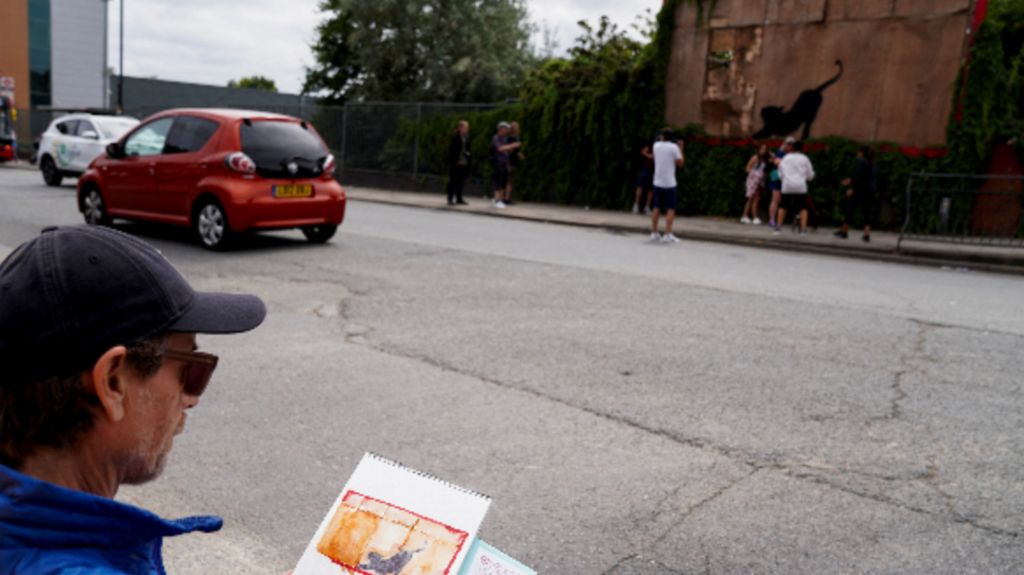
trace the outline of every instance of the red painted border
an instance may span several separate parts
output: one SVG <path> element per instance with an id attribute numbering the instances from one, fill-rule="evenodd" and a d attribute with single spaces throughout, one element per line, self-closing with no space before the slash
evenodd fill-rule
<path id="1" fill-rule="evenodd" d="M 468 538 L 468 532 L 457 529 L 447 524 L 405 508 L 377 498 L 372 497 L 350 489 L 342 498 L 342 503 L 347 502 L 351 496 L 357 496 L 374 501 L 405 512 L 410 514 L 418 518 L 441 526 L 453 533 L 462 537 L 456 549 L 456 552 L 442 574 L 448 575 L 455 560 L 461 552 L 461 550 Z M 362 575 L 376 575 L 360 569 L 356 566 L 351 566 L 335 560 L 328 557 L 332 562 L 346 569 Z"/>
<path id="2" fill-rule="evenodd" d="M 705 144 L 710 146 L 753 147 L 763 143 L 771 149 L 780 147 L 784 141 L 779 139 L 773 139 L 758 141 L 749 138 L 735 139 L 729 139 L 717 137 L 707 137 L 702 136 L 688 138 L 684 141 Z M 878 147 L 878 151 L 885 153 L 897 152 L 905 156 L 912 157 L 939 158 L 948 156 L 949 150 L 944 147 L 919 147 L 884 144 Z M 805 152 L 818 152 L 827 150 L 829 147 L 827 143 L 814 141 L 805 143 Z"/>

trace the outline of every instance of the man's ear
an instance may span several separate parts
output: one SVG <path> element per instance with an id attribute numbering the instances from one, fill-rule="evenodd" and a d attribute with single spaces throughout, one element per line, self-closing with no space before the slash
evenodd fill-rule
<path id="1" fill-rule="evenodd" d="M 124 346 L 115 346 L 103 354 L 85 374 L 85 384 L 95 392 L 106 418 L 113 422 L 117 422 L 124 418 L 126 409 L 127 379 L 129 369 L 126 362 L 127 350 Z"/>

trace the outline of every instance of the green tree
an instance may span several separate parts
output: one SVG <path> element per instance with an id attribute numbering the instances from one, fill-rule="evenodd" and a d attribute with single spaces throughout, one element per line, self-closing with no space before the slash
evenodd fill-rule
<path id="1" fill-rule="evenodd" d="M 1024 3 L 1020 0 L 995 0 L 989 4 L 989 13 L 973 43 L 968 64 L 962 69 L 954 97 L 947 138 L 954 162 L 947 168 L 952 171 L 971 173 L 985 170 L 994 143 L 1015 142 L 1023 159 L 1024 157 L 1024 47 Z"/>
<path id="2" fill-rule="evenodd" d="M 271 92 L 278 92 L 275 82 L 271 79 L 258 75 L 253 76 L 244 77 L 236 81 L 231 79 L 227 85 L 230 88 L 243 88 L 263 90 Z"/>
<path id="3" fill-rule="evenodd" d="M 317 27 L 316 42 L 311 46 L 317 63 L 306 71 L 303 92 L 321 95 L 326 101 L 336 103 L 348 100 L 411 101 L 496 101 L 515 96 L 519 84 L 534 61 L 530 43 L 531 27 L 528 21 L 525 0 L 322 0 L 320 8 L 327 18 Z"/>

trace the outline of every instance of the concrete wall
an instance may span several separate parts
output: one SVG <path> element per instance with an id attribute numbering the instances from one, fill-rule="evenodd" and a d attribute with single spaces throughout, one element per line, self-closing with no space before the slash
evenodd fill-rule
<path id="1" fill-rule="evenodd" d="M 791 107 L 804 90 L 815 88 L 836 74 L 835 60 L 842 60 L 845 73 L 825 91 L 810 136 L 839 135 L 865 141 L 890 141 L 914 145 L 943 144 L 955 81 L 964 52 L 973 1 L 969 0 L 718 0 L 706 22 L 697 23 L 697 8 L 688 2 L 680 3 L 667 82 L 667 119 L 674 124 L 701 123 L 710 134 L 731 137 L 748 137 L 762 128 L 761 109 L 767 106 Z M 726 66 L 717 66 L 708 58 L 732 50 L 733 60 Z"/>
<path id="2" fill-rule="evenodd" d="M 51 20 L 52 106 L 58 108 L 101 108 L 107 106 L 105 82 L 106 52 L 107 2 L 100 0 L 51 0 Z"/>

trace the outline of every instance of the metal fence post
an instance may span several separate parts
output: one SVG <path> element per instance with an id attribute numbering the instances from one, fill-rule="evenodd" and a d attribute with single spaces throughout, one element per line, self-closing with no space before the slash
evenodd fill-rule
<path id="1" fill-rule="evenodd" d="M 419 141 L 422 116 L 422 102 L 418 102 L 417 106 L 416 125 L 414 133 L 414 141 L 413 172 L 414 179 L 418 178 L 418 163 Z"/>
<path id="2" fill-rule="evenodd" d="M 912 214 L 912 187 L 914 176 L 917 174 L 911 173 L 908 177 L 906 192 L 906 214 L 903 227 L 897 241 L 896 251 L 899 252 L 902 241 L 910 225 Z"/>
<path id="3" fill-rule="evenodd" d="M 342 106 L 342 131 L 341 154 L 341 158 L 340 163 L 341 167 L 341 171 L 344 171 L 346 164 L 347 136 L 347 122 L 348 104 L 346 101 Z"/>

